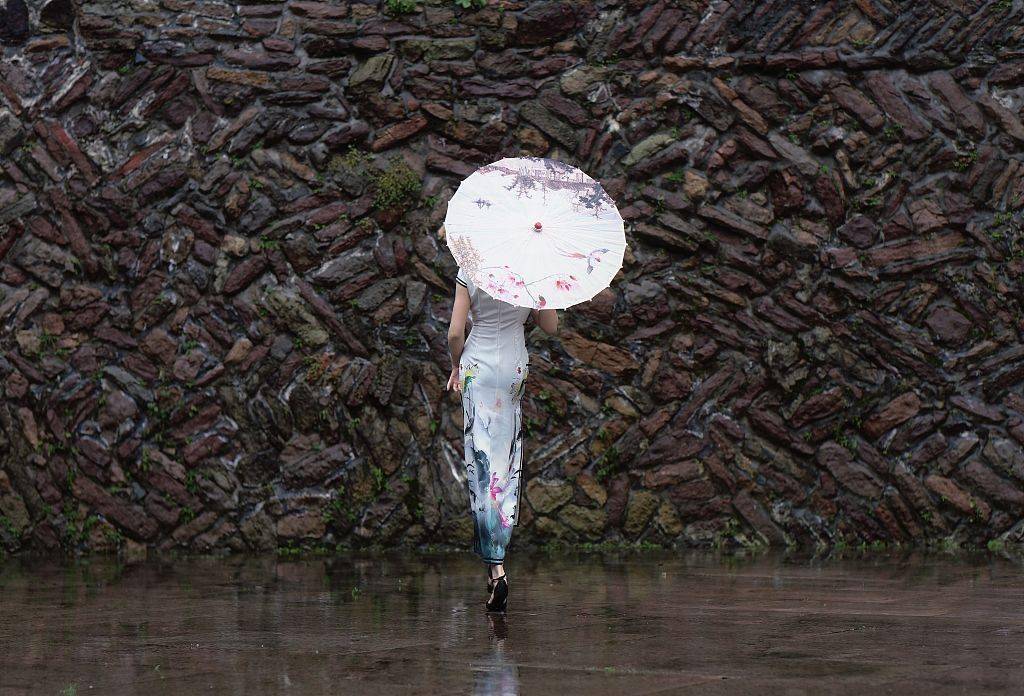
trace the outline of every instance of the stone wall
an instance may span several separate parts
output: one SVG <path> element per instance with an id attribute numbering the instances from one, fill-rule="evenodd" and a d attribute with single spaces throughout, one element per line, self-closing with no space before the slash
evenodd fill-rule
<path id="1" fill-rule="evenodd" d="M 1020 224 L 1024 177 L 1024 9 L 1019 2 L 605 0 L 550 2 L 241 0 L 5 0 L 0 3 L 0 158 L 0 540 L 4 549 L 110 550 L 121 546 L 194 549 L 466 542 L 472 533 L 461 475 L 461 407 L 444 389 L 454 262 L 436 233 L 452 190 L 474 167 L 511 154 L 548 155 L 579 165 L 604 183 L 626 217 L 630 252 L 613 289 L 564 315 L 559 337 L 530 333 L 526 491 L 516 541 L 639 542 L 696 545 L 1018 541 L 1022 535 L 1024 463 L 1024 244 Z"/>

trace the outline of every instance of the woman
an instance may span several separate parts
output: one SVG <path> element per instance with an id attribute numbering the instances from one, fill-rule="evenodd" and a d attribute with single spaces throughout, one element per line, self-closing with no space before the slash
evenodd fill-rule
<path id="1" fill-rule="evenodd" d="M 504 612 L 507 606 L 508 583 L 503 564 L 513 526 L 518 522 L 522 464 L 522 432 L 521 401 L 528 372 L 529 355 L 526 349 L 524 323 L 532 315 L 538 326 L 551 335 L 557 331 L 558 317 L 554 309 L 536 310 L 517 306 L 495 299 L 482 290 L 460 269 L 456 281 L 454 302 L 448 337 L 452 368 L 446 389 L 461 392 L 464 412 L 465 457 L 471 509 L 474 519 L 474 551 L 488 564 L 487 611 Z M 469 339 L 465 337 L 467 318 L 472 318 Z"/>

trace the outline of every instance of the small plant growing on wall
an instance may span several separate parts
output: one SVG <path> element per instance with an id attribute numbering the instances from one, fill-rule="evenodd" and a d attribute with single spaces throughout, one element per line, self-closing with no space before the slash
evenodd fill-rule
<path id="1" fill-rule="evenodd" d="M 421 181 L 419 175 L 406 164 L 398 158 L 394 158 L 385 169 L 375 177 L 376 194 L 374 203 L 377 208 L 383 209 L 418 197 L 421 190 Z"/>
<path id="2" fill-rule="evenodd" d="M 468 9 L 483 8 L 486 4 L 486 0 L 454 0 L 455 4 L 460 7 L 464 9 Z"/>
<path id="3" fill-rule="evenodd" d="M 386 0 L 385 7 L 387 13 L 393 15 L 397 15 L 405 13 L 410 13 L 416 11 L 416 0 Z"/>

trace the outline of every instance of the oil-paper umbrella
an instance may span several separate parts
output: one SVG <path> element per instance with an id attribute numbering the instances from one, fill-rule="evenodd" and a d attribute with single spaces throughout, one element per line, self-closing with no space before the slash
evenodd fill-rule
<path id="1" fill-rule="evenodd" d="M 587 300 L 608 286 L 621 266 L 626 246 L 623 221 L 615 205 L 601 185 L 579 169 L 551 158 L 506 158 L 479 168 L 463 181 L 449 203 L 444 223 L 447 243 L 458 264 L 478 288 L 495 298 L 522 307 L 563 309 Z"/>

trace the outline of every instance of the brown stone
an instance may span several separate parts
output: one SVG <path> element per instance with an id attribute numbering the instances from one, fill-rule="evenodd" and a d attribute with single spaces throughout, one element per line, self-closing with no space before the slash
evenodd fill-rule
<path id="1" fill-rule="evenodd" d="M 388 149 L 422 131 L 427 125 L 427 119 L 421 114 L 417 114 L 409 119 L 389 126 L 379 133 L 373 142 L 371 147 L 373 151 L 377 152 Z"/>
<path id="2" fill-rule="evenodd" d="M 844 240 L 856 247 L 861 248 L 866 248 L 871 246 L 874 242 L 877 236 L 877 228 L 874 222 L 868 216 L 862 215 L 856 215 L 836 230 Z"/>
<path id="3" fill-rule="evenodd" d="M 644 472 L 642 481 L 644 486 L 650 488 L 657 488 L 675 484 L 696 478 L 704 472 L 699 460 L 693 459 L 686 461 L 670 464 L 653 469 Z"/>
<path id="4" fill-rule="evenodd" d="M 556 481 L 549 481 L 544 479 L 534 478 L 529 481 L 526 486 L 526 497 L 535 512 L 543 514 L 550 513 L 569 501 L 572 497 L 572 485 Z"/>
<path id="5" fill-rule="evenodd" d="M 911 140 L 920 140 L 928 136 L 931 130 L 930 126 L 920 117 L 903 97 L 902 91 L 896 86 L 891 78 L 882 72 L 868 72 L 864 80 L 866 85 L 883 109 L 895 122 L 901 126 L 904 134 Z"/>
<path id="6" fill-rule="evenodd" d="M 276 52 L 249 50 L 227 50 L 222 55 L 227 62 L 258 70 L 275 71 L 287 70 L 296 66 L 300 63 L 300 59 L 294 55 Z"/>
<path id="7" fill-rule="evenodd" d="M 1002 478 L 975 458 L 966 464 L 963 471 L 963 476 L 989 498 L 999 504 L 1018 510 L 1024 507 L 1024 493 L 1019 484 L 1013 483 L 1006 479 Z"/>
<path id="8" fill-rule="evenodd" d="M 578 143 L 578 137 L 575 130 L 538 102 L 526 101 L 520 109 L 521 116 L 546 135 L 555 140 L 571 151 L 575 150 Z"/>
<path id="9" fill-rule="evenodd" d="M 762 536 L 769 543 L 778 545 L 787 543 L 785 535 L 772 520 L 758 501 L 754 499 L 748 490 L 742 490 L 733 498 L 732 503 L 736 510 L 746 522 Z"/>
<path id="10" fill-rule="evenodd" d="M 1018 85 L 1024 82 L 1024 61 L 1018 60 L 1016 61 L 1008 61 L 999 63 L 988 73 L 987 78 L 988 82 L 992 84 L 1011 85 Z"/>
<path id="11" fill-rule="evenodd" d="M 224 281 L 223 292 L 227 294 L 234 294 L 247 287 L 266 270 L 268 264 L 265 255 L 260 254 L 248 258 L 234 267 Z"/>
<path id="12" fill-rule="evenodd" d="M 26 394 L 29 384 L 26 378 L 18 371 L 12 371 L 8 376 L 5 383 L 6 395 L 12 399 L 18 399 L 22 397 Z"/>
<path id="13" fill-rule="evenodd" d="M 871 415 L 863 424 L 863 430 L 868 437 L 874 439 L 914 416 L 920 411 L 922 404 L 920 399 L 916 393 L 909 392 L 894 399 Z"/>
<path id="14" fill-rule="evenodd" d="M 586 473 L 582 473 L 576 477 L 576 485 L 592 500 L 599 506 L 603 506 L 607 500 L 608 496 L 606 489 L 591 475 Z"/>
<path id="15" fill-rule="evenodd" d="M 600 539 L 603 534 L 607 519 L 606 510 L 578 506 L 571 504 L 561 509 L 558 514 L 558 520 L 587 539 Z"/>
<path id="16" fill-rule="evenodd" d="M 318 19 L 340 19 L 349 16 L 349 9 L 348 4 L 342 4 L 338 5 L 324 2 L 298 1 L 294 0 L 288 4 L 288 9 L 295 14 L 302 17 L 308 17 Z"/>
<path id="17" fill-rule="evenodd" d="M 154 538 L 158 531 L 158 526 L 146 513 L 144 509 L 123 499 L 115 497 L 84 475 L 80 475 L 74 478 L 73 491 L 76 497 L 92 506 L 95 510 L 139 540 L 149 540 Z"/>
<path id="18" fill-rule="evenodd" d="M 207 79 L 214 81 L 218 81 L 257 87 L 269 87 L 273 84 L 271 78 L 264 72 L 248 70 L 234 70 L 211 66 L 207 68 L 206 75 Z"/>
<path id="19" fill-rule="evenodd" d="M 631 356 L 629 352 L 611 345 L 588 339 L 575 332 L 566 332 L 560 335 L 562 347 L 573 357 L 578 360 L 615 375 L 620 375 L 639 368 L 639 363 Z"/>
<path id="20" fill-rule="evenodd" d="M 243 361 L 248 356 L 252 348 L 252 343 L 247 337 L 241 337 L 234 343 L 226 356 L 224 360 L 225 364 L 230 364 Z"/>
<path id="21" fill-rule="evenodd" d="M 29 527 L 31 520 L 28 510 L 23 501 L 11 484 L 8 474 L 0 469 L 0 514 L 6 522 L 8 529 L 19 534 Z"/>
<path id="22" fill-rule="evenodd" d="M 793 426 L 798 428 L 810 422 L 831 416 L 841 410 L 846 403 L 842 390 L 837 387 L 812 396 L 805 400 L 793 413 L 789 420 Z"/>
<path id="23" fill-rule="evenodd" d="M 847 84 L 836 86 L 832 91 L 832 95 L 836 102 L 846 110 L 851 112 L 866 125 L 873 130 L 878 130 L 884 125 L 885 119 L 884 114 L 860 91 Z"/>
<path id="24" fill-rule="evenodd" d="M 985 123 L 984 118 L 977 106 L 962 90 L 959 85 L 947 71 L 937 71 L 929 74 L 929 82 L 953 113 L 956 122 L 960 127 L 976 136 L 983 134 L 985 130 Z"/>
<path id="25" fill-rule="evenodd" d="M 925 478 L 924 483 L 926 487 L 939 497 L 941 501 L 948 504 L 967 516 L 976 516 L 983 520 L 988 518 L 990 511 L 989 506 L 965 491 L 948 478 L 936 475 L 930 475 Z"/>
<path id="26" fill-rule="evenodd" d="M 321 483 L 328 478 L 330 473 L 339 469 L 344 462 L 348 460 L 350 452 L 346 443 L 340 443 L 325 449 L 317 436 L 314 440 L 320 445 L 320 449 L 309 452 L 300 452 L 298 456 L 290 456 L 282 451 L 282 472 L 285 483 L 291 487 L 298 488 Z"/>
<path id="27" fill-rule="evenodd" d="M 683 531 L 684 527 L 677 510 L 671 503 L 664 501 L 659 507 L 654 518 L 654 523 L 659 530 L 670 538 L 677 538 Z"/>
<path id="28" fill-rule="evenodd" d="M 818 464 L 828 470 L 837 481 L 845 488 L 865 498 L 874 499 L 878 497 L 883 487 L 882 483 L 872 471 L 858 462 L 853 461 L 853 456 L 846 448 L 834 442 L 827 442 L 819 448 L 817 455 Z"/>
<path id="29" fill-rule="evenodd" d="M 926 317 L 925 322 L 939 340 L 950 345 L 956 345 L 964 343 L 974 327 L 971 320 L 951 307 L 943 306 L 938 306 Z"/>
<path id="30" fill-rule="evenodd" d="M 926 234 L 942 227 L 948 222 L 940 206 L 934 199 L 926 198 L 911 201 L 908 207 L 912 217 L 916 230 L 922 234 Z"/>
<path id="31" fill-rule="evenodd" d="M 692 170 L 686 170 L 683 182 L 683 192 L 690 198 L 695 200 L 704 198 L 709 187 L 709 183 L 707 179 L 699 173 Z"/>
<path id="32" fill-rule="evenodd" d="M 174 361 L 178 348 L 177 342 L 165 331 L 161 328 L 157 328 L 152 330 L 140 341 L 139 346 L 142 350 L 165 365 L 169 365 Z"/>
<path id="33" fill-rule="evenodd" d="M 318 510 L 309 510 L 292 513 L 284 516 L 276 521 L 276 534 L 279 539 L 288 540 L 317 539 L 322 538 L 325 532 L 325 525 L 322 513 Z"/>
<path id="34" fill-rule="evenodd" d="M 624 531 L 631 536 L 635 536 L 644 530 L 659 506 L 661 501 L 656 495 L 648 491 L 632 491 L 626 507 L 625 521 L 623 527 Z"/>
<path id="35" fill-rule="evenodd" d="M 764 240 L 768 239 L 768 230 L 761 226 L 744 219 L 732 212 L 716 206 L 705 205 L 697 208 L 697 215 L 735 231 L 740 232 L 756 239 Z"/>
<path id="36" fill-rule="evenodd" d="M 544 45 L 552 43 L 576 26 L 577 18 L 575 2 L 545 2 L 533 3 L 529 5 L 527 11 L 517 16 L 515 38 L 517 43 L 521 45 Z"/>
<path id="37" fill-rule="evenodd" d="M 977 103 L 981 105 L 982 109 L 997 121 L 1000 127 L 1018 143 L 1024 143 L 1024 125 L 1016 114 L 1011 110 L 1007 108 L 986 91 L 982 91 L 976 98 Z"/>

